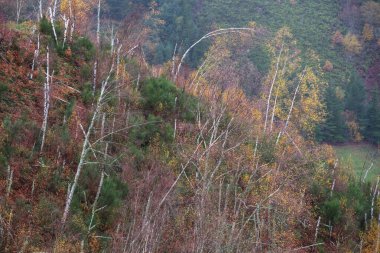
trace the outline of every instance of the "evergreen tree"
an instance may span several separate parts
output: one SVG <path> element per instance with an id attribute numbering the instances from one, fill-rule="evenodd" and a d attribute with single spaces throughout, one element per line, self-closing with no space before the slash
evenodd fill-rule
<path id="1" fill-rule="evenodd" d="M 372 95 L 372 96 L 367 113 L 367 119 L 368 121 L 366 129 L 366 136 L 367 140 L 373 143 L 380 144 L 380 112 L 379 97 L 379 93 L 377 89 Z"/>
<path id="2" fill-rule="evenodd" d="M 156 64 L 165 62 L 171 59 L 176 45 L 177 43 L 177 54 L 185 53 L 183 52 L 200 37 L 201 33 L 195 22 L 196 17 L 196 13 L 194 10 L 196 0 L 174 0 L 172 1 L 164 1 L 160 6 L 160 13 L 158 18 L 164 21 L 165 25 L 159 27 L 156 52 L 154 54 L 160 55 L 160 57 L 154 57 L 153 62 Z M 187 63 L 194 67 L 203 54 L 204 50 L 201 45 L 191 50 Z"/>
<path id="3" fill-rule="evenodd" d="M 326 121 L 318 128 L 317 132 L 317 136 L 320 141 L 331 142 L 344 142 L 347 138 L 347 126 L 343 114 L 344 104 L 337 96 L 335 90 L 331 87 L 329 87 L 326 92 L 325 99 L 326 108 L 327 114 Z"/>
<path id="4" fill-rule="evenodd" d="M 347 88 L 346 105 L 346 109 L 351 111 L 355 113 L 360 129 L 361 133 L 364 133 L 366 125 L 366 108 L 365 104 L 366 98 L 366 92 L 364 87 L 364 83 L 362 79 L 357 73 L 358 72 L 354 71 Z"/>

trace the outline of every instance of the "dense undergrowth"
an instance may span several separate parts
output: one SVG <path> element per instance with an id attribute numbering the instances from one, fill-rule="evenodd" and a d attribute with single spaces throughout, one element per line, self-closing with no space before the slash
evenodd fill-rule
<path id="1" fill-rule="evenodd" d="M 263 27 L 252 25 L 256 33 L 216 39 L 206 53 L 203 67 L 179 76 L 175 83 L 170 64 L 164 65 L 159 74 L 145 62 L 143 53 L 133 55 L 118 53 L 105 36 L 99 45 L 88 37 L 77 34 L 63 46 L 62 24 L 56 23 L 57 42 L 50 21 L 44 18 L 39 23 L 27 22 L 18 25 L 2 23 L 0 30 L 0 176 L 0 189 L 3 194 L 0 200 L 0 248 L 2 252 L 33 251 L 72 252 L 280 252 L 289 250 L 331 252 L 361 251 L 373 252 L 379 243 L 377 218 L 379 214 L 377 184 L 363 182 L 355 176 L 353 168 L 340 164 L 330 146 L 317 144 L 314 139 L 317 126 L 324 118 L 325 103 L 320 98 L 327 89 L 319 59 L 309 54 L 313 66 L 306 66 L 294 37 L 287 28 L 280 29 L 265 48 L 256 47 L 259 53 L 269 49 L 270 55 L 264 58 L 268 68 L 257 81 L 260 85 L 252 96 L 247 96 L 238 84 L 245 77 L 234 71 L 235 58 L 244 56 L 246 51 L 236 44 L 259 43 L 256 39 Z M 51 84 L 46 141 L 42 146 L 42 126 L 45 105 L 44 89 L 47 79 Z M 269 104 L 271 117 L 265 117 L 268 92 L 278 61 L 282 69 Z M 68 220 L 62 219 L 70 191 L 75 183 L 75 174 L 79 177 L 69 208 Z M 41 46 L 38 58 L 34 58 L 38 35 Z M 279 56 L 280 49 L 291 55 L 290 59 Z M 95 62 L 99 62 L 95 79 L 93 70 Z M 36 68 L 32 74 L 32 59 L 36 60 Z M 50 69 L 46 80 L 47 65 Z"/>

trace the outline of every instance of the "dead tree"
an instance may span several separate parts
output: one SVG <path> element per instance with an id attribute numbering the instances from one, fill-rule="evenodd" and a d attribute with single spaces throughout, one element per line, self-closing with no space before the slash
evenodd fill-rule
<path id="1" fill-rule="evenodd" d="M 46 80 L 44 86 L 44 114 L 43 121 L 41 129 L 42 135 L 41 145 L 40 152 L 42 152 L 44 147 L 46 133 L 48 121 L 48 116 L 50 105 L 50 68 L 49 51 L 49 47 L 47 47 L 47 54 L 46 58 L 47 62 L 46 69 Z"/>
<path id="2" fill-rule="evenodd" d="M 276 81 L 277 76 L 279 67 L 279 65 L 282 53 L 284 44 L 282 44 L 277 61 L 274 76 L 272 81 L 271 84 L 267 100 L 266 110 L 264 126 L 264 134 L 265 134 L 267 126 L 268 116 L 269 112 L 270 104 L 272 93 L 273 88 Z"/>
<path id="3" fill-rule="evenodd" d="M 107 89 L 109 85 L 109 80 L 111 75 L 113 71 L 113 66 L 112 66 L 108 76 L 104 82 L 103 80 L 99 96 L 89 125 L 85 134 L 83 143 L 82 150 L 74 179 L 74 180 L 70 187 L 66 201 L 66 202 L 61 222 L 63 228 L 65 224 L 70 210 L 71 203 L 79 180 L 82 169 L 84 165 L 86 156 L 91 149 L 90 136 L 93 130 L 95 122 L 98 116 L 102 109 L 106 94 Z"/>

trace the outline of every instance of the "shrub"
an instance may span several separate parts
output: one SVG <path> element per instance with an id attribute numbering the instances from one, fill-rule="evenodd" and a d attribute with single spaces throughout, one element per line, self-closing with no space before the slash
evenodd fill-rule
<path id="1" fill-rule="evenodd" d="M 102 225 L 111 226 L 117 217 L 118 209 L 121 205 L 123 200 L 124 200 L 128 193 L 128 189 L 127 184 L 123 182 L 115 175 L 112 175 L 106 178 L 105 178 L 101 193 L 98 202 L 98 206 L 101 207 L 105 206 L 105 208 L 100 212 L 98 216 L 102 221 Z"/>
<path id="2" fill-rule="evenodd" d="M 76 39 L 72 45 L 71 49 L 73 54 L 74 55 L 78 57 L 82 56 L 87 61 L 89 61 L 93 59 L 95 55 L 95 48 L 92 42 L 86 37 L 81 37 L 77 39 Z"/>
<path id="3" fill-rule="evenodd" d="M 94 97 L 93 94 L 92 90 L 92 86 L 91 83 L 87 83 L 82 87 L 81 96 L 83 103 L 87 105 L 91 103 Z"/>
<path id="4" fill-rule="evenodd" d="M 175 102 L 177 95 L 177 88 L 172 82 L 162 77 L 160 78 L 152 78 L 146 81 L 143 86 L 141 93 L 143 97 L 144 101 L 144 105 L 146 109 L 152 110 L 156 112 L 166 112 L 168 113 L 173 112 L 175 106 Z"/>
<path id="5" fill-rule="evenodd" d="M 340 206 L 339 200 L 338 198 L 334 198 L 326 201 L 325 202 L 322 207 L 322 212 L 326 218 L 332 222 L 334 224 L 338 223 L 341 220 L 342 216 L 342 212 Z"/>
<path id="6" fill-rule="evenodd" d="M 40 25 L 39 23 L 40 28 L 40 32 L 43 34 L 47 35 L 51 35 L 53 33 L 51 24 L 45 16 L 43 16 L 43 17 L 40 21 Z"/>
<path id="7" fill-rule="evenodd" d="M 5 101 L 7 100 L 7 96 L 6 96 L 9 90 L 8 86 L 2 83 L 0 83 L 0 102 Z"/>

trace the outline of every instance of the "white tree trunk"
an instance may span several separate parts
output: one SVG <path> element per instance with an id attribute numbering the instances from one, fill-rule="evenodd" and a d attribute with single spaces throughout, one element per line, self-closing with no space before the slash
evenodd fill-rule
<path id="1" fill-rule="evenodd" d="M 7 179 L 7 183 L 6 198 L 8 198 L 10 194 L 11 190 L 11 188 L 13 181 L 13 175 L 14 169 L 11 169 L 9 164 L 8 166 L 7 173 L 8 171 Z"/>
<path id="2" fill-rule="evenodd" d="M 279 66 L 280 61 L 284 45 L 285 44 L 282 44 L 277 61 L 276 65 L 275 72 L 273 79 L 271 83 L 271 85 L 268 96 L 267 103 L 265 118 L 264 129 L 264 134 L 265 134 L 267 126 L 268 114 L 269 114 L 270 102 L 274 85 L 277 77 Z"/>
<path id="3" fill-rule="evenodd" d="M 206 34 L 207 35 L 205 35 L 193 44 L 186 50 L 181 59 L 177 68 L 177 70 L 175 74 L 174 81 L 176 80 L 179 73 L 181 69 L 183 63 L 185 59 L 191 50 L 197 45 L 204 40 L 208 38 L 213 37 L 220 35 L 231 33 L 236 33 L 244 31 L 254 31 L 254 29 L 252 28 L 226 28 L 224 29 L 219 29 Z"/>
<path id="4" fill-rule="evenodd" d="M 54 21 L 54 17 L 51 7 L 49 7 L 49 13 L 52 26 L 54 37 L 55 38 L 55 42 L 58 43 L 58 40 L 55 27 Z"/>
<path id="5" fill-rule="evenodd" d="M 21 15 L 21 11 L 23 6 L 24 0 L 16 0 L 16 20 L 17 24 L 19 23 L 20 15 Z"/>
<path id="6" fill-rule="evenodd" d="M 306 68 L 305 68 L 300 79 L 300 80 L 298 84 L 292 100 L 291 106 L 289 111 L 285 125 L 282 131 L 279 132 L 276 142 L 276 144 L 278 143 L 283 132 L 284 134 L 287 129 L 287 127 L 289 123 L 291 117 L 292 111 L 294 107 L 295 100 L 297 96 L 299 89 L 300 86 L 302 82 L 305 75 Z"/>
<path id="7" fill-rule="evenodd" d="M 50 104 L 50 78 L 49 74 L 50 70 L 49 51 L 49 47 L 47 47 L 47 55 L 46 60 L 47 58 L 46 75 L 46 81 L 44 85 L 44 114 L 42 126 L 41 130 L 42 132 L 42 138 L 40 152 L 42 152 L 44 146 L 46 133 L 48 121 L 48 116 Z"/>
<path id="8" fill-rule="evenodd" d="M 66 47 L 65 46 L 65 45 L 67 38 L 68 28 L 70 20 L 70 18 L 66 18 L 65 14 L 63 17 L 64 23 L 64 36 L 62 48 Z"/>
<path id="9" fill-rule="evenodd" d="M 33 79 L 33 75 L 35 68 L 36 65 L 38 60 L 40 48 L 40 34 L 38 34 L 37 41 L 37 47 L 34 53 L 34 56 L 32 64 L 32 68 L 30 76 L 30 79 Z"/>
<path id="10" fill-rule="evenodd" d="M 43 17 L 42 4 L 42 0 L 39 0 L 39 19 L 42 19 Z"/>
<path id="11" fill-rule="evenodd" d="M 97 117 L 101 110 L 108 83 L 110 76 L 113 70 L 113 66 L 112 65 L 109 76 L 107 78 L 102 84 L 100 92 L 95 109 L 86 133 L 84 138 L 82 150 L 76 172 L 75 177 L 66 200 L 65 208 L 63 214 L 61 221 L 62 227 L 64 227 L 69 213 L 72 200 L 73 196 L 75 192 L 84 163 L 87 155 L 90 148 L 90 136 L 94 126 L 95 121 Z"/>
<path id="12" fill-rule="evenodd" d="M 101 0 L 98 1 L 97 17 L 97 43 L 98 47 L 100 44 L 100 20 L 101 4 Z"/>

